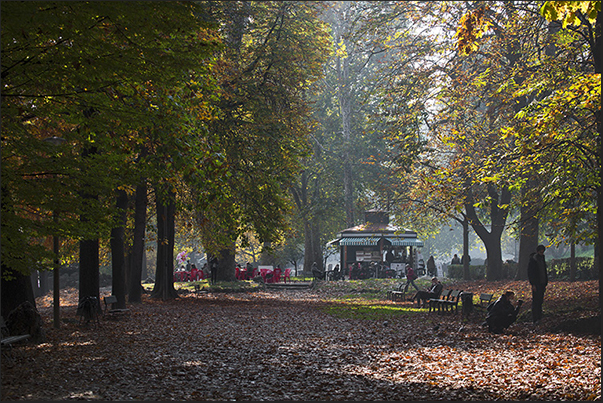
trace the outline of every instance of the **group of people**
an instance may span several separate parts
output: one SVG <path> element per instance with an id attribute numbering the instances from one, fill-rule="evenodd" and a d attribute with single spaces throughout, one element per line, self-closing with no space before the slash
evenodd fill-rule
<path id="1" fill-rule="evenodd" d="M 535 325 L 542 319 L 543 315 L 542 307 L 546 288 L 548 284 L 547 266 L 544 255 L 546 249 L 544 245 L 539 245 L 536 250 L 530 256 L 528 267 L 528 280 L 531 286 L 532 294 L 532 321 Z M 507 290 L 494 302 L 488 305 L 486 318 L 483 324 L 492 333 L 498 334 L 502 333 L 516 321 L 520 310 L 523 304 L 523 300 L 519 299 L 514 305 L 515 294 L 513 291 Z M 406 292 L 411 284 L 416 289 L 416 293 L 407 301 L 416 302 L 418 307 L 425 307 L 430 298 L 439 298 L 444 287 L 437 277 L 432 278 L 430 287 L 422 290 L 413 282 L 417 277 L 412 267 L 409 265 L 406 266 L 406 276 L 407 280 L 403 290 Z"/>
<path id="2" fill-rule="evenodd" d="M 546 249 L 544 245 L 538 245 L 537 250 L 530 255 L 528 266 L 528 280 L 531 286 L 532 294 L 532 322 L 535 324 L 539 323 L 543 316 L 542 308 L 546 287 L 548 283 L 547 266 L 544 255 Z M 516 321 L 520 309 L 523 303 L 521 299 L 517 301 L 517 305 L 512 305 L 515 295 L 513 291 L 506 291 L 493 303 L 488 306 L 488 312 L 485 321 L 483 325 L 488 327 L 489 331 L 496 334 L 502 333 Z"/>

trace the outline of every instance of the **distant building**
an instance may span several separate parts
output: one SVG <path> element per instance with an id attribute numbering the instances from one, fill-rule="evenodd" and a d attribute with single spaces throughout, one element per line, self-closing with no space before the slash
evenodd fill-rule
<path id="1" fill-rule="evenodd" d="M 365 220 L 364 224 L 343 230 L 337 234 L 337 238 L 327 244 L 332 245 L 338 245 L 340 249 L 340 267 L 345 268 L 357 262 L 381 262 L 385 260 L 387 264 L 398 270 L 406 264 L 409 264 L 416 269 L 416 257 L 417 249 L 424 246 L 423 242 L 417 239 L 417 233 L 413 231 L 402 229 L 389 224 L 389 212 L 377 210 L 370 210 L 365 212 Z M 388 254 L 390 259 L 384 259 L 384 253 Z"/>

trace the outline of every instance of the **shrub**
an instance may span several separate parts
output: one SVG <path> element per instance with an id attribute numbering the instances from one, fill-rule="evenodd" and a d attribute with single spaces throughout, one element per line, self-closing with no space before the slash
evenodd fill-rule
<path id="1" fill-rule="evenodd" d="M 589 280 L 597 278 L 597 271 L 594 267 L 594 258 L 590 257 L 576 257 L 576 280 Z M 562 259 L 553 259 L 547 262 L 548 268 L 548 274 L 550 279 L 569 279 L 570 275 L 570 258 L 564 258 Z"/>
<path id="2" fill-rule="evenodd" d="M 485 278 L 485 265 L 470 265 L 469 268 L 470 280 L 477 280 Z M 455 279 L 463 279 L 463 265 L 448 265 L 448 272 L 447 277 Z"/>

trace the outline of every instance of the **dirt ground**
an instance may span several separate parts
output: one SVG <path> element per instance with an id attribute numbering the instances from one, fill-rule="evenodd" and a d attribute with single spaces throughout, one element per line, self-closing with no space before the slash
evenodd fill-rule
<path id="1" fill-rule="evenodd" d="M 77 289 L 62 290 L 62 322 L 60 330 L 52 329 L 51 296 L 39 298 L 36 303 L 45 323 L 45 341 L 40 344 L 26 344 L 14 350 L 14 364 L 2 359 L 2 401 L 23 400 L 240 400 L 244 401 L 285 400 L 297 401 L 324 400 L 601 400 L 601 339 L 600 334 L 561 331 L 560 326 L 598 309 L 598 282 L 585 282 L 576 287 L 560 282 L 549 286 L 549 306 L 557 295 L 569 309 L 548 315 L 546 301 L 544 322 L 536 326 L 522 318 L 503 335 L 491 335 L 480 326 L 483 311 L 477 310 L 469 320 L 459 314 L 444 314 L 412 309 L 410 302 L 364 300 L 334 286 L 298 291 L 269 291 L 184 295 L 176 300 L 164 302 L 144 297 L 142 304 L 127 304 L 131 312 L 118 319 L 101 316 L 99 325 L 80 325 L 75 314 Z M 367 318 L 352 314 L 361 308 L 367 310 L 395 310 L 395 314 Z M 503 289 L 513 284 L 494 284 L 472 283 L 476 294 L 490 288 Z M 572 308 L 573 298 L 579 298 L 581 308 Z"/>

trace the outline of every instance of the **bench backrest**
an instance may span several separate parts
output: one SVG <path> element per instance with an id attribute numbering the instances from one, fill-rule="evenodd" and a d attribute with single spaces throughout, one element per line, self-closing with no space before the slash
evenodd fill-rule
<path id="1" fill-rule="evenodd" d="M 443 290 L 440 296 L 441 299 L 447 299 L 452 291 L 451 289 L 446 289 L 444 290 Z"/>
<path id="2" fill-rule="evenodd" d="M 454 290 L 450 293 L 449 297 L 449 301 L 450 300 L 454 302 L 454 301 L 458 301 L 459 297 L 462 292 L 462 290 Z"/>
<path id="3" fill-rule="evenodd" d="M 481 306 L 482 302 L 484 302 L 488 304 L 491 300 L 492 302 L 492 296 L 493 298 L 494 294 L 486 294 L 482 293 L 479 297 L 479 303 Z"/>

